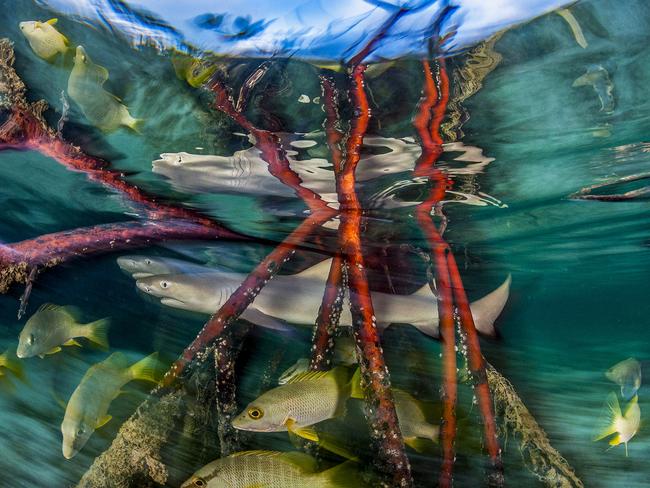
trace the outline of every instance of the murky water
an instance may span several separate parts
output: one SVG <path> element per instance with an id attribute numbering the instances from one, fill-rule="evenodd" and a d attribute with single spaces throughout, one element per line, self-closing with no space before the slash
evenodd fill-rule
<path id="1" fill-rule="evenodd" d="M 507 304 L 496 320 L 496 336 L 482 336 L 482 354 L 512 385 L 550 441 L 587 487 L 639 487 L 648 485 L 645 368 L 648 352 L 648 201 L 643 192 L 619 202 L 571 198 L 582 189 L 645 173 L 650 150 L 647 139 L 650 12 L 644 2 L 580 1 L 569 10 L 581 33 L 567 19 L 553 12 L 498 33 L 502 28 L 561 6 L 562 2 L 531 1 L 527 12 L 507 11 L 474 28 L 480 16 L 470 2 L 448 13 L 438 2 L 425 2 L 383 39 L 364 78 L 371 113 L 356 173 L 356 190 L 364 210 L 361 232 L 365 262 L 380 327 L 391 313 L 393 325 L 382 332 L 383 350 L 393 384 L 422 401 L 431 425 L 441 422 L 442 349 L 428 325 L 436 311 L 435 298 L 427 288 L 428 244 L 416 218 L 416 207 L 429 196 L 431 182 L 412 172 L 423 151 L 413 122 L 422 108 L 424 32 L 417 28 L 426 16 L 441 36 L 456 32 L 444 46 L 451 96 L 441 128 L 443 147 L 437 166 L 451 179 L 433 222 L 446 225 L 443 236 L 453 251 L 470 301 L 476 301 L 513 276 Z M 209 10 L 199 1 L 180 16 L 171 2 L 36 2 L 20 0 L 0 12 L 1 33 L 14 43 L 16 72 L 26 85 L 28 101 L 47 100 L 46 121 L 60 136 L 124 174 L 125 180 L 168 204 L 196 209 L 250 240 L 176 241 L 73 259 L 37 274 L 24 318 L 16 318 L 24 285 L 16 284 L 0 298 L 1 350 L 15 347 L 26 321 L 45 303 L 76 306 L 80 324 L 110 317 L 109 353 L 85 342 L 45 356 L 18 360 L 26 371 L 23 381 L 10 372 L 0 378 L 2 486 L 74 486 L 148 395 L 151 383 L 130 381 L 110 404 L 111 421 L 98 428 L 72 460 L 63 458 L 61 426 L 68 401 L 89 367 L 119 350 L 130 364 L 157 350 L 162 373 L 190 344 L 208 319 L 213 300 L 222 302 L 268 253 L 311 214 L 304 202 L 268 171 L 267 157 L 251 130 L 215 108 L 213 93 L 189 85 L 210 66 L 232 91 L 233 104 L 246 102 L 240 113 L 254 128 L 270 131 L 303 188 L 321 197 L 330 210 L 339 208 L 320 74 L 329 76 L 338 89 L 340 128 L 344 136 L 359 113 L 346 95 L 352 85 L 344 69 L 325 70 L 333 59 L 348 58 L 367 43 L 371 25 L 383 25 L 390 13 L 352 3 L 331 44 L 317 50 L 321 37 L 295 30 L 292 16 L 325 30 L 337 5 L 289 5 L 281 23 L 262 16 L 247 17 L 251 2 L 242 2 L 240 12 Z M 246 319 L 259 324 L 244 337 L 236 368 L 237 411 L 274 386 L 283 371 L 310 354 L 311 334 L 329 267 L 309 268 L 336 254 L 340 221 L 336 216 L 314 231 L 255 301 Z M 15 145 L 0 152 L 1 201 L 0 241 L 10 244 L 65 230 L 143 219 L 142 209 L 120 193 L 58 163 L 52 155 Z M 108 133 L 95 126 L 67 90 L 74 52 L 43 61 L 29 45 L 18 22 L 53 19 L 72 47 L 82 44 L 92 61 L 110 74 L 103 88 L 118 97 L 142 123 L 139 133 L 124 127 Z M 116 258 L 126 255 L 177 259 L 215 271 L 210 291 L 190 305 L 163 301 L 144 290 L 169 278 L 158 278 L 137 288 L 134 277 L 119 268 Z M 629 357 L 641 362 L 642 380 L 637 394 L 642 424 L 626 447 L 593 440 L 612 391 L 626 411 L 619 387 L 604 376 L 608 368 Z M 480 413 L 468 382 L 458 382 L 455 486 L 481 486 L 488 464 Z M 180 419 L 161 457 L 168 470 L 167 486 L 179 486 L 194 471 L 220 455 L 215 425 L 206 426 L 207 448 L 189 440 L 190 421 Z M 357 470 L 376 471 L 376 452 L 369 441 L 360 401 L 352 399 L 338 417 L 317 425 L 361 459 Z M 500 431 L 506 486 L 555 486 L 537 478 L 520 433 Z M 431 443 L 423 453 L 407 447 L 416 486 L 436 486 L 441 466 L 440 443 Z M 243 433 L 235 450 L 297 450 L 302 444 L 285 433 Z M 184 73 L 177 63 L 189 45 L 219 54 Z M 583 195 L 618 195 L 644 188 L 644 178 L 627 183 L 584 191 Z M 312 448 L 322 461 L 318 471 L 342 463 L 343 457 Z M 293 31 L 295 44 L 280 48 L 268 40 Z M 124 6 L 132 3 L 140 8 L 139 18 Z M 199 381 L 199 391 L 212 391 L 212 385 Z M 195 411 L 188 400 L 179 414 Z M 343 28 L 358 17 L 357 30 Z M 342 326 L 350 324 L 349 312 L 342 314 Z M 145 36 L 151 43 L 134 47 Z"/>

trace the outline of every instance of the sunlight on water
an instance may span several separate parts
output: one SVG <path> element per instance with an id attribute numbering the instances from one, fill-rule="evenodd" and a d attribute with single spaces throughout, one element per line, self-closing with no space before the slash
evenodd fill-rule
<path id="1" fill-rule="evenodd" d="M 334 1 L 307 0 L 280 2 L 18 0 L 0 14 L 0 174 L 2 178 L 0 233 L 0 404 L 3 481 L 0 486 L 112 487 L 413 486 L 647 487 L 647 399 L 650 242 L 647 225 L 650 143 L 647 139 L 650 11 L 643 1 L 582 0 Z"/>

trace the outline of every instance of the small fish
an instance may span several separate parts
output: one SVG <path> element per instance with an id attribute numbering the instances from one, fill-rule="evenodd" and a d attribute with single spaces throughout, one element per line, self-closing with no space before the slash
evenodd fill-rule
<path id="1" fill-rule="evenodd" d="M 601 111 L 608 114 L 613 112 L 615 108 L 615 100 L 613 94 L 614 85 L 610 78 L 608 71 L 602 65 L 590 65 L 585 74 L 577 78 L 572 85 L 573 87 L 592 86 L 598 97 L 601 104 Z"/>
<path id="2" fill-rule="evenodd" d="M 609 445 L 613 447 L 623 443 L 625 444 L 626 457 L 628 454 L 628 442 L 632 439 L 639 429 L 641 413 L 638 403 L 638 396 L 634 396 L 627 406 L 624 415 L 622 412 L 616 394 L 612 392 L 608 397 L 607 405 L 608 411 L 602 427 L 593 440 L 597 441 L 615 434 L 617 434 L 609 440 Z"/>
<path id="3" fill-rule="evenodd" d="M 61 346 L 82 346 L 74 339 L 82 337 L 87 339 L 103 349 L 109 349 L 107 334 L 110 322 L 108 318 L 101 319 L 87 324 L 80 324 L 76 318 L 78 312 L 74 307 L 66 306 L 60 306 L 48 303 L 41 306 L 27 322 L 20 334 L 17 354 L 18 358 L 28 358 L 38 356 L 42 358 L 47 354 L 53 354 L 61 351 Z"/>
<path id="4" fill-rule="evenodd" d="M 181 485 L 181 488 L 271 488 L 275 487 L 292 488 L 316 487 L 321 488 L 360 488 L 368 486 L 357 469 L 355 463 L 349 461 L 324 471 L 317 472 L 317 460 L 302 452 L 255 451 L 243 451 L 211 462 L 197 471 Z"/>
<path id="5" fill-rule="evenodd" d="M 209 271 L 210 268 L 182 260 L 152 256 L 126 255 L 117 258 L 117 263 L 120 269 L 131 275 L 135 279 L 139 279 L 157 275 L 177 273 L 199 273 Z"/>
<path id="6" fill-rule="evenodd" d="M 345 404 L 352 393 L 353 385 L 358 384 L 358 380 L 350 379 L 348 368 L 337 367 L 327 372 L 307 372 L 296 375 L 286 384 L 269 390 L 248 405 L 233 421 L 233 425 L 236 429 L 257 432 L 280 432 L 287 431 L 309 440 L 318 442 L 318 436 L 310 427 L 316 423 L 342 415 L 345 410 Z"/>
<path id="7" fill-rule="evenodd" d="M 27 21 L 19 23 L 19 27 L 35 54 L 49 62 L 59 54 L 65 54 L 69 48 L 69 42 L 67 38 L 57 30 L 54 26 L 57 22 L 56 17 L 45 22 L 37 21 Z"/>
<path id="8" fill-rule="evenodd" d="M 629 358 L 616 364 L 606 371 L 605 376 L 610 380 L 617 384 L 621 387 L 621 396 L 627 400 L 631 399 L 637 392 L 641 385 L 642 378 L 641 373 L 641 365 L 635 358 Z"/>
<path id="9" fill-rule="evenodd" d="M 78 453 L 86 443 L 94 431 L 107 423 L 112 417 L 107 413 L 112 400 L 120 394 L 123 386 L 133 380 L 140 380 L 157 382 L 158 354 L 154 353 L 130 366 L 127 358 L 123 353 L 115 352 L 103 361 L 90 367 L 69 399 L 61 427 L 63 436 L 62 449 L 63 455 L 66 459 L 70 459 Z"/>
<path id="10" fill-rule="evenodd" d="M 210 77 L 214 74 L 218 67 L 217 63 L 196 58 L 181 52 L 175 51 L 170 58 L 176 75 L 178 79 L 187 81 L 189 85 L 195 88 L 199 87 L 208 81 Z"/>
<path id="11" fill-rule="evenodd" d="M 422 443 L 423 439 L 437 443 L 439 436 L 439 426 L 427 422 L 423 403 L 418 400 L 407 392 L 393 387 L 392 391 L 399 425 L 405 444 L 417 451 L 422 452 L 425 448 Z"/>
<path id="12" fill-rule="evenodd" d="M 144 120 L 132 118 L 126 106 L 121 103 L 120 99 L 107 91 L 103 87 L 109 76 L 108 70 L 100 65 L 94 64 L 82 46 L 77 46 L 74 61 L 74 65 L 68 81 L 68 94 L 78 104 L 86 118 L 95 126 L 106 132 L 114 131 L 121 126 L 126 126 L 137 132 Z"/>
<path id="13" fill-rule="evenodd" d="M 25 381 L 25 374 L 23 366 L 21 362 L 17 360 L 15 352 L 12 347 L 0 354 L 0 378 L 8 377 L 7 371 L 11 373 L 13 376 L 22 381 Z"/>

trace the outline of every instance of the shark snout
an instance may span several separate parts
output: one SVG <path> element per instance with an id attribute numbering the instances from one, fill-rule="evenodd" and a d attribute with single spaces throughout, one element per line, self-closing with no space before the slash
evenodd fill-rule
<path id="1" fill-rule="evenodd" d="M 152 286 L 146 283 L 140 281 L 136 281 L 136 287 L 140 290 L 148 294 L 153 294 L 153 290 L 154 291 Z"/>

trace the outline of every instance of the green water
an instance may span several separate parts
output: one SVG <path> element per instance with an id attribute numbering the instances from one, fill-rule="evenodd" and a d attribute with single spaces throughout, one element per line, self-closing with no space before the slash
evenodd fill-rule
<path id="1" fill-rule="evenodd" d="M 607 451 L 607 443 L 591 441 L 607 395 L 618 388 L 603 375 L 610 366 L 629 357 L 648 360 L 650 303 L 647 282 L 650 259 L 647 201 L 609 203 L 571 200 L 567 197 L 581 188 L 613 178 L 647 171 L 650 147 L 647 143 L 650 13 L 644 2 L 582 1 L 573 10 L 590 44 L 585 50 L 576 44 L 565 22 L 554 13 L 506 32 L 495 46 L 504 59 L 484 81 L 482 89 L 464 104 L 469 116 L 462 141 L 494 159 L 480 174 L 456 179 L 499 200 L 508 206 L 445 205 L 450 224 L 444 237 L 452 244 L 470 300 L 484 295 L 512 273 L 511 297 L 497 324 L 500 337 L 482 341 L 485 356 L 514 386 L 551 441 L 588 487 L 640 487 L 648 485 L 647 387 L 639 389 L 642 427 L 630 442 L 628 457 L 622 445 Z M 304 207 L 294 199 L 236 191 L 195 194 L 177 188 L 151 170 L 151 162 L 167 151 L 227 155 L 250 146 L 238 126 L 208 107 L 210 98 L 176 78 L 168 58 L 148 50 L 134 51 L 112 34 L 60 17 L 57 28 L 92 53 L 93 60 L 110 70 L 107 88 L 125 100 L 132 113 L 147 120 L 142 136 L 123 130 L 107 135 L 89 126 L 74 104 L 64 127 L 64 136 L 129 173 L 128 179 L 167 200 L 199 208 L 237 232 L 279 241 L 303 218 Z M 24 360 L 28 381 L 0 391 L 2 487 L 74 485 L 99 454 L 108 448 L 120 425 L 146 396 L 147 386 L 134 384 L 111 405 L 112 422 L 94 434 L 80 453 L 69 462 L 62 457 L 60 428 L 65 402 L 89 366 L 107 356 L 90 348 L 67 348 L 54 356 Z M 195 337 L 206 317 L 168 308 L 136 291 L 132 278 L 119 271 L 113 254 L 67 263 L 39 275 L 27 308 L 27 318 L 44 302 L 75 305 L 83 310 L 85 322 L 111 316 L 110 349 L 124 351 L 135 359 L 156 350 L 170 361 Z M 134 210 L 123 198 L 35 152 L 0 152 L 1 205 L 0 240 L 10 243 L 57 231 L 130 219 Z M 410 209 L 371 209 L 365 235 L 373 288 L 407 293 L 424 283 L 425 267 L 413 253 L 400 252 L 400 245 L 424 245 Z M 321 132 L 323 113 L 318 104 L 298 104 L 300 94 L 320 95 L 316 69 L 291 60 L 273 66 L 269 83 L 260 85 L 256 95 L 273 94 L 266 104 L 256 100 L 248 112 L 256 124 L 286 133 Z M 384 337 L 384 350 L 395 383 L 427 401 L 438 402 L 439 343 L 406 325 L 390 327 Z M 373 114 L 369 134 L 388 138 L 414 137 L 411 120 L 420 95 L 419 64 L 407 59 L 369 83 Z M 48 64 L 34 55 L 17 28 L 17 22 L 53 16 L 25 0 L 0 13 L 1 34 L 15 41 L 16 70 L 28 86 L 30 100 L 45 98 L 52 108 L 46 117 L 56 127 L 68 71 L 60 64 Z M 246 341 L 238 371 L 238 402 L 242 407 L 259 394 L 261 380 L 270 372 L 272 378 L 309 353 L 309 327 L 288 338 L 260 328 Z M 272 248 L 262 244 L 198 243 L 155 247 L 138 253 L 182 257 L 244 273 L 249 270 Z M 478 486 L 487 457 L 471 445 L 480 430 L 477 411 L 471 408 L 471 393 L 461 394 L 461 413 L 471 425 L 459 434 L 456 486 Z M 15 343 L 25 319 L 15 319 L 22 288 L 16 287 L 0 298 L 1 350 Z M 601 65 L 609 74 L 616 109 L 606 114 L 593 87 L 571 87 L 590 65 Z M 504 447 L 507 486 L 541 486 L 522 461 L 516 436 L 511 435 Z M 439 458 L 410 452 L 418 486 L 433 486 L 438 472 Z M 292 449 L 286 434 L 247 435 L 243 449 Z M 323 134 L 315 134 L 316 147 L 300 152 L 301 159 L 327 158 Z M 360 187 L 361 195 L 373 195 L 404 176 L 395 175 Z M 303 253 L 286 265 L 285 273 L 294 272 L 318 259 Z M 174 487 L 197 466 L 182 466 L 170 482 Z M 287 299 L 300 300 L 298 284 Z M 390 282 L 381 270 L 388 265 Z"/>

